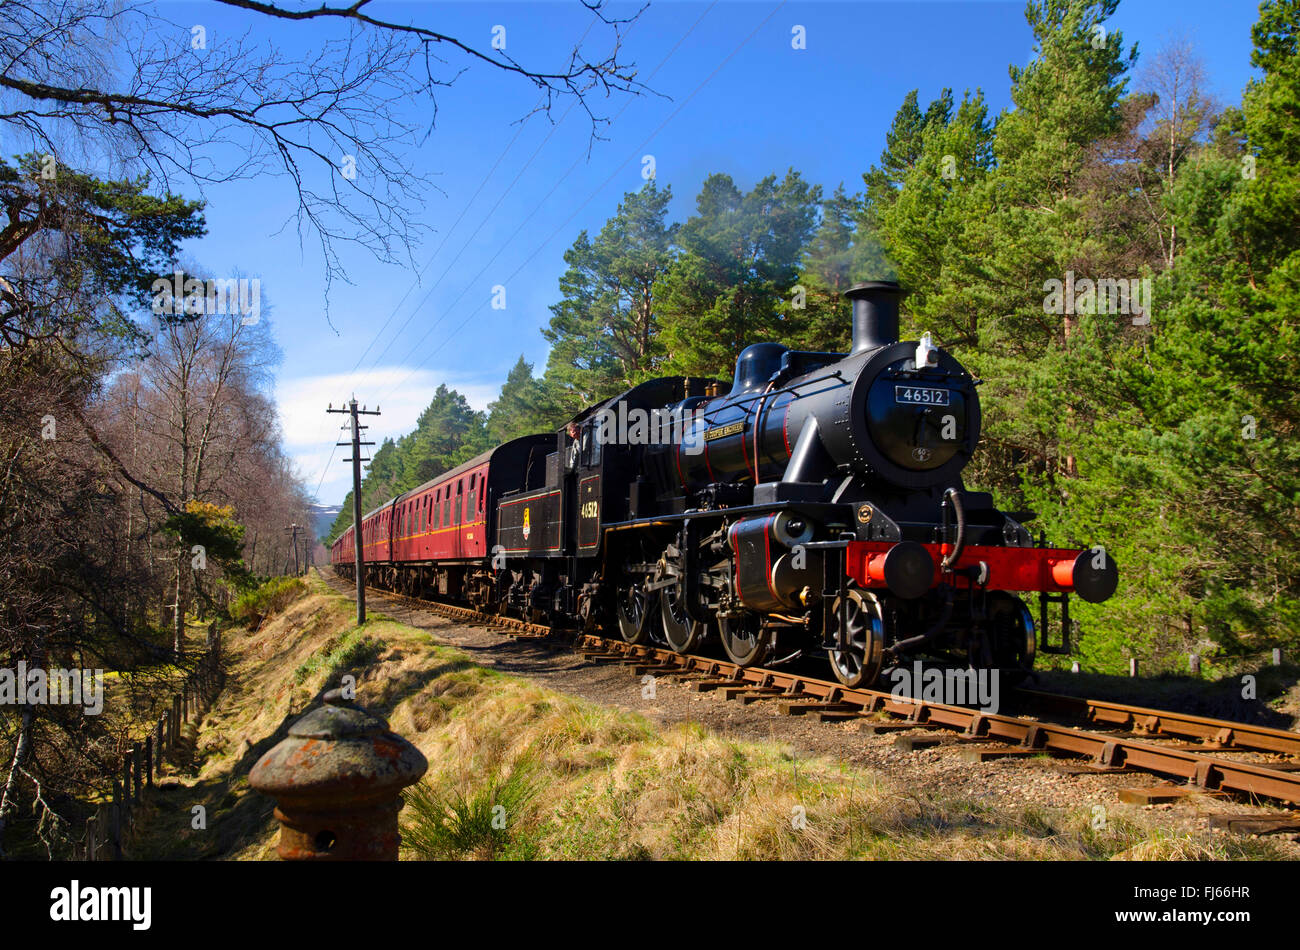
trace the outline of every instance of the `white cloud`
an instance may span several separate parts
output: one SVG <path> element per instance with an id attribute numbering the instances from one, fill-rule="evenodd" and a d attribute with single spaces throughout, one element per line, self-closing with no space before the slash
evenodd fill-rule
<path id="1" fill-rule="evenodd" d="M 397 438 L 413 430 L 420 414 L 431 401 L 438 385 L 444 384 L 463 394 L 473 409 L 482 410 L 498 396 L 501 382 L 435 369 L 413 371 L 399 365 L 352 374 L 340 373 L 280 380 L 277 385 L 277 403 L 286 448 L 311 492 L 321 483 L 318 499 L 321 503 L 340 503 L 351 486 L 351 465 L 342 461 L 351 455 L 350 447 L 338 447 L 327 467 L 334 441 L 346 441 L 350 435 L 339 430 L 346 416 L 326 413 L 327 403 L 337 409 L 355 393 L 358 401 L 373 410 L 377 401 L 382 415 L 365 417 L 362 424 L 370 426 L 362 436 L 380 446 L 385 438 Z M 375 449 L 364 448 L 367 458 Z"/>

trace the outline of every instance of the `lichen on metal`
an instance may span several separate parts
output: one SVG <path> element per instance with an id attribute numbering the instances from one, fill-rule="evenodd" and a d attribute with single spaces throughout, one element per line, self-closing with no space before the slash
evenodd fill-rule
<path id="1" fill-rule="evenodd" d="M 324 695 L 325 704 L 303 716 L 289 728 L 287 737 L 264 755 L 255 765 L 249 776 L 251 787 L 278 800 L 275 815 L 282 825 L 277 853 L 285 860 L 396 860 L 400 841 L 397 818 L 401 805 L 400 790 L 420 779 L 427 769 L 427 760 L 411 743 L 392 732 L 385 720 L 351 703 L 338 689 Z"/>

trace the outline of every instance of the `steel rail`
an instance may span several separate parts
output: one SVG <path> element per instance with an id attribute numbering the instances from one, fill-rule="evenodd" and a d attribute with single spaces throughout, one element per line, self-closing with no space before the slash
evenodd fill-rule
<path id="1" fill-rule="evenodd" d="M 579 642 L 601 647 L 611 653 L 666 663 L 741 683 L 773 688 L 792 698 L 812 698 L 828 703 L 845 703 L 858 706 L 866 713 L 882 712 L 920 724 L 962 731 L 966 736 L 990 738 L 1033 749 L 1085 756 L 1106 767 L 1127 767 L 1185 779 L 1207 790 L 1227 790 L 1300 803 L 1300 774 L 1279 771 L 1251 763 L 1222 760 L 1199 753 L 1163 747 L 1135 739 L 1092 733 L 1071 727 L 985 712 L 975 709 L 897 696 L 878 690 L 855 688 L 776 670 L 738 666 L 727 661 L 678 654 L 660 648 L 630 644 L 585 634 Z"/>
<path id="2" fill-rule="evenodd" d="M 584 633 L 576 636 L 575 648 L 595 648 L 600 656 L 695 673 L 743 686 L 765 689 L 784 698 L 814 700 L 826 705 L 857 706 L 864 715 L 884 713 L 921 726 L 959 731 L 968 738 L 986 738 L 1026 748 L 1090 758 L 1100 766 L 1117 769 L 1128 768 L 1182 779 L 1208 791 L 1229 791 L 1300 804 L 1300 773 L 1278 771 L 1259 764 L 1219 759 L 1196 752 L 1156 745 L 1139 739 L 1091 732 L 1066 726 L 907 697 L 868 688 L 855 688 L 779 670 L 740 666 L 729 661 L 698 656 Z M 1131 724 L 1141 729 L 1154 716 L 1161 728 L 1189 730 L 1208 727 L 1212 722 L 1263 744 L 1275 730 L 1109 703 L 1039 694 L 1059 701 L 1057 708 L 1081 711 L 1104 725 Z M 544 625 L 374 588 L 375 593 L 455 619 L 516 630 L 540 638 L 556 632 Z"/>
<path id="3" fill-rule="evenodd" d="M 1205 741 L 1223 749 L 1237 749 L 1294 755 L 1300 755 L 1300 734 L 1274 728 L 1162 710 L 1019 688 L 1014 695 L 1026 698 L 1037 708 L 1051 713 L 1075 717 L 1098 725 L 1130 729 L 1136 732 Z"/>

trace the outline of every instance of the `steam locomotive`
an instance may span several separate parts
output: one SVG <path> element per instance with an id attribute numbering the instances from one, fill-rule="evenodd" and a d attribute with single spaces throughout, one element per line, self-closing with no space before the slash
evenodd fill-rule
<path id="1" fill-rule="evenodd" d="M 823 652 L 840 683 L 869 686 L 885 667 L 920 654 L 1023 676 L 1039 651 L 1068 652 L 1070 593 L 1098 603 L 1113 595 L 1119 574 L 1105 548 L 1061 549 L 1034 542 L 1024 524 L 1033 514 L 999 512 L 987 493 L 965 490 L 960 474 L 978 445 L 981 418 L 976 379 L 925 335 L 918 341 L 898 340 L 900 286 L 880 280 L 851 287 L 852 345 L 848 354 L 796 351 L 775 343 L 754 343 L 740 354 L 729 392 L 709 378 L 672 377 L 650 380 L 579 414 L 557 432 L 514 439 L 380 506 L 362 519 L 361 531 L 366 582 L 410 595 L 445 598 L 564 626 L 615 630 L 630 643 L 658 642 L 680 653 L 707 650 L 716 642 L 729 659 L 742 666 L 775 663 Z M 335 570 L 355 577 L 354 539 L 351 528 L 332 545 Z M 1049 604 L 1059 604 L 1060 643 L 1049 645 Z M 1019 595 L 1038 594 L 1039 623 Z"/>

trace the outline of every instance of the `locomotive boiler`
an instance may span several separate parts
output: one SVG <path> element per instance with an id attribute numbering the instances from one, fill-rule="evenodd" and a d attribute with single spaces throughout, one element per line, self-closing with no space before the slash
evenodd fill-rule
<path id="1" fill-rule="evenodd" d="M 1041 635 L 1047 648 L 1048 604 L 1060 603 L 1063 650 L 1068 632 L 1068 596 L 1102 602 L 1115 591 L 1118 570 L 1105 548 L 1063 549 L 1036 544 L 1023 523 L 1030 515 L 999 512 L 988 493 L 966 490 L 960 475 L 978 446 L 981 417 L 976 378 L 929 339 L 899 341 L 899 285 L 879 280 L 851 288 L 852 342 L 849 353 L 801 352 L 772 342 L 754 343 L 740 354 L 728 392 L 714 380 L 680 377 L 651 380 L 581 413 L 555 434 L 514 441 L 460 467 L 481 470 L 479 537 L 495 539 L 490 560 L 485 547 L 459 558 L 396 558 L 390 541 L 385 577 L 415 593 L 429 590 L 489 608 L 614 629 L 628 642 L 658 641 L 679 652 L 707 651 L 715 641 L 733 662 L 747 667 L 824 651 L 837 678 L 850 687 L 873 683 L 883 667 L 918 654 L 1020 674 L 1032 668 Z M 446 531 L 446 525 L 425 525 L 418 514 L 425 493 L 445 504 L 447 485 L 436 480 L 387 505 L 418 513 L 399 530 Z M 1038 595 L 1038 624 L 1020 594 Z M 379 524 L 395 524 L 378 509 Z"/>

